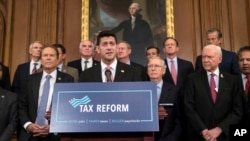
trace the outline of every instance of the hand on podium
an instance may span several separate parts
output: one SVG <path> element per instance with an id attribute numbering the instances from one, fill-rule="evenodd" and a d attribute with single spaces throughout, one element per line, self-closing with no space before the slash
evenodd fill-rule
<path id="1" fill-rule="evenodd" d="M 159 106 L 158 108 L 159 120 L 162 120 L 168 116 L 166 115 L 168 115 L 166 110 L 163 106 Z"/>

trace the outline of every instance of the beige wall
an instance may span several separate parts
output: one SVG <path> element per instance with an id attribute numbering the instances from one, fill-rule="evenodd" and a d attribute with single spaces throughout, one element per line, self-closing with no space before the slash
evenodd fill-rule
<path id="1" fill-rule="evenodd" d="M 0 39 L 4 43 L 0 43 L 0 50 L 1 60 L 10 67 L 11 78 L 13 78 L 15 70 L 18 64 L 23 63 L 29 60 L 28 47 L 31 42 L 35 40 L 39 40 L 47 44 L 55 43 L 56 42 L 64 44 L 67 49 L 67 61 L 70 61 L 79 58 L 78 47 L 81 37 L 81 0 L 0 0 L 0 8 L 2 17 L 6 23 L 0 27 L 4 27 L 4 33 Z M 174 0 L 174 12 L 175 36 L 180 43 L 180 50 L 179 55 L 180 57 L 194 62 L 197 55 L 199 55 L 202 47 L 205 43 L 205 34 L 206 30 L 212 27 L 216 27 L 221 29 L 224 36 L 223 47 L 228 50 L 237 51 L 239 47 L 250 44 L 250 0 Z"/>

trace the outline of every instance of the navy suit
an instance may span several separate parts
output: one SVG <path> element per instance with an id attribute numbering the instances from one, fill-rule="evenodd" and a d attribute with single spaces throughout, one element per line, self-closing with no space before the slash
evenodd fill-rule
<path id="1" fill-rule="evenodd" d="M 24 63 L 19 65 L 18 66 L 14 75 L 14 77 L 12 85 L 12 91 L 19 95 L 24 93 L 24 91 L 26 88 L 28 78 L 30 75 L 30 62 L 26 62 L 28 63 Z"/>
<path id="2" fill-rule="evenodd" d="M 159 125 L 163 127 L 162 132 L 162 134 L 159 140 L 162 141 L 168 141 L 166 140 L 173 141 L 177 141 L 180 139 L 181 133 L 182 128 L 181 128 L 179 108 L 179 93 L 177 88 L 172 84 L 167 82 L 163 82 L 163 83 L 162 89 L 159 101 L 159 104 L 164 103 L 171 103 L 175 105 L 170 107 L 165 107 L 168 114 L 163 123 L 165 124 L 161 125 Z"/>
<path id="3" fill-rule="evenodd" d="M 134 62 L 130 62 L 130 65 L 134 67 L 140 72 L 141 72 L 141 77 L 143 81 L 149 81 L 150 80 L 147 74 L 147 69 L 143 66 L 139 64 Z"/>
<path id="4" fill-rule="evenodd" d="M 18 106 L 19 108 L 19 116 L 20 124 L 23 126 L 26 122 L 30 121 L 34 123 L 36 119 L 37 115 L 37 111 L 38 105 L 39 96 L 40 80 L 41 82 L 43 72 L 39 72 L 41 73 L 37 73 L 32 75 L 31 74 L 27 81 L 27 86 L 25 90 L 26 91 L 22 97 L 19 97 L 20 101 Z M 65 73 L 58 71 L 57 72 L 57 76 L 56 83 L 69 82 L 74 82 L 74 78 L 71 76 Z M 27 132 L 23 127 L 18 138 L 21 141 L 28 141 L 29 139 L 32 135 L 28 133 Z"/>
<path id="5" fill-rule="evenodd" d="M 233 74 L 239 75 L 240 74 L 240 70 L 238 62 L 238 59 L 236 53 L 232 52 L 222 49 L 221 48 L 222 52 L 222 61 L 219 65 L 219 69 L 222 71 L 227 72 Z M 203 69 L 202 62 L 202 57 L 200 54 L 196 59 L 195 70 L 198 71 L 202 69 Z"/>
<path id="6" fill-rule="evenodd" d="M 1 62 L 0 64 L 2 67 L 2 74 L 3 72 L 2 79 L 0 81 L 0 87 L 1 87 L 7 90 L 11 90 L 10 76 L 9 72 L 9 68 L 6 66 L 4 66 Z"/>
<path id="7" fill-rule="evenodd" d="M 0 114 L 1 112 L 0 121 L 0 140 L 3 141 L 11 141 L 12 135 L 13 137 L 14 132 L 16 129 L 18 117 L 17 116 L 17 95 L 0 87 Z"/>
<path id="8" fill-rule="evenodd" d="M 177 75 L 177 85 L 176 85 L 179 89 L 182 86 L 186 79 L 188 75 L 194 72 L 194 69 L 192 63 L 188 61 L 178 58 L 177 59 L 177 63 L 178 67 L 177 72 L 178 70 Z M 174 84 L 174 82 L 171 75 L 169 68 L 167 67 L 166 70 L 166 72 L 164 76 L 163 75 L 163 80 L 169 83 Z M 165 62 L 166 66 L 169 66 L 167 65 L 167 61 L 165 58 Z"/>
<path id="9" fill-rule="evenodd" d="M 130 66 L 126 64 L 122 63 L 118 61 L 117 60 L 117 65 L 115 77 L 114 82 L 131 81 L 141 81 L 141 75 L 139 71 L 133 67 Z M 79 79 L 79 82 L 103 82 L 102 79 L 101 69 L 101 65 L 99 62 L 97 65 L 90 68 L 82 72 Z"/>
<path id="10" fill-rule="evenodd" d="M 229 126 L 234 124 L 238 124 L 241 120 L 243 116 L 244 106 L 243 96 L 243 92 L 238 77 L 228 73 L 224 72 L 220 72 L 219 77 L 219 82 L 218 86 L 217 99 L 215 103 L 213 101 L 211 96 L 209 83 L 208 80 L 207 73 L 205 70 L 201 70 L 190 75 L 185 85 L 184 94 L 183 93 L 184 99 L 184 106 L 185 112 L 187 119 L 187 141 L 204 141 L 201 134 L 202 130 L 207 129 L 211 129 L 216 127 L 220 127 L 222 129 L 222 133 L 220 135 L 217 139 L 217 141 L 229 141 Z"/>
<path id="11" fill-rule="evenodd" d="M 79 77 L 83 69 L 82 68 L 81 63 L 81 59 L 78 59 L 70 62 L 68 62 L 67 66 L 68 66 L 78 69 L 79 75 Z M 99 62 L 100 61 L 93 60 L 93 62 L 92 67 L 98 64 Z"/>

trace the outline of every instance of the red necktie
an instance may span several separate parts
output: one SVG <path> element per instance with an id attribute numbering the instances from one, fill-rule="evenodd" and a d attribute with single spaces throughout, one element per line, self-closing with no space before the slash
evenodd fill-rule
<path id="1" fill-rule="evenodd" d="M 213 74 L 210 74 L 211 78 L 210 76 L 210 90 L 213 102 L 215 103 L 216 101 L 217 95 L 216 90 L 216 86 L 214 78 L 215 74 L 211 73 Z"/>
<path id="2" fill-rule="evenodd" d="M 109 65 L 108 67 L 107 65 L 105 73 L 106 77 L 106 82 L 113 82 L 113 76 L 111 70 L 112 69 Z"/>
<path id="3" fill-rule="evenodd" d="M 247 80 L 245 87 L 245 94 L 248 95 L 250 87 L 250 75 L 248 75 L 246 76 Z"/>
<path id="4" fill-rule="evenodd" d="M 32 74 L 33 74 L 37 72 L 36 65 L 37 67 L 37 63 L 33 63 L 34 67 L 33 65 Z"/>
<path id="5" fill-rule="evenodd" d="M 177 84 L 177 73 L 174 62 L 175 61 L 171 60 L 171 75 L 175 85 Z"/>

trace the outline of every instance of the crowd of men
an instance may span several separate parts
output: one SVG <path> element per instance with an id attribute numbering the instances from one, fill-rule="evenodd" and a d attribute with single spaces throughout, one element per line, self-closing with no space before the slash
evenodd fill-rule
<path id="1" fill-rule="evenodd" d="M 164 41 L 162 50 L 165 55 L 164 59 L 160 57 L 160 49 L 155 46 L 150 46 L 146 48 L 144 55 L 147 62 L 146 66 L 137 63 L 130 59 L 130 54 L 134 51 L 129 43 L 125 41 L 118 42 L 116 35 L 108 31 L 101 31 L 97 37 L 96 44 L 89 40 L 81 41 L 79 46 L 80 58 L 65 65 L 66 51 L 65 47 L 61 44 L 54 44 L 46 46 L 39 41 L 32 42 L 29 48 L 31 60 L 23 64 L 18 65 L 11 86 L 8 67 L 0 63 L 0 107 L 1 111 L 0 122 L 0 140 L 9 141 L 15 131 L 19 141 L 60 141 L 60 134 L 49 133 L 50 125 L 46 115 L 50 115 L 54 84 L 58 83 L 91 82 L 105 82 L 151 81 L 156 83 L 158 103 L 173 103 L 174 107 L 165 107 L 167 115 L 160 124 L 160 131 L 155 134 L 155 140 L 166 141 L 180 141 L 184 140 L 193 141 L 228 141 L 230 138 L 230 125 L 249 125 L 250 119 L 250 103 L 248 99 L 250 86 L 250 46 L 241 47 L 237 54 L 221 48 L 222 36 L 221 32 L 217 29 L 210 29 L 207 33 L 207 44 L 203 48 L 201 55 L 197 57 L 195 68 L 191 62 L 178 57 L 178 52 L 180 49 L 177 39 L 168 36 Z M 100 60 L 92 59 L 96 52 L 100 55 Z M 106 69 L 110 71 L 111 77 L 107 78 L 105 74 Z"/>

